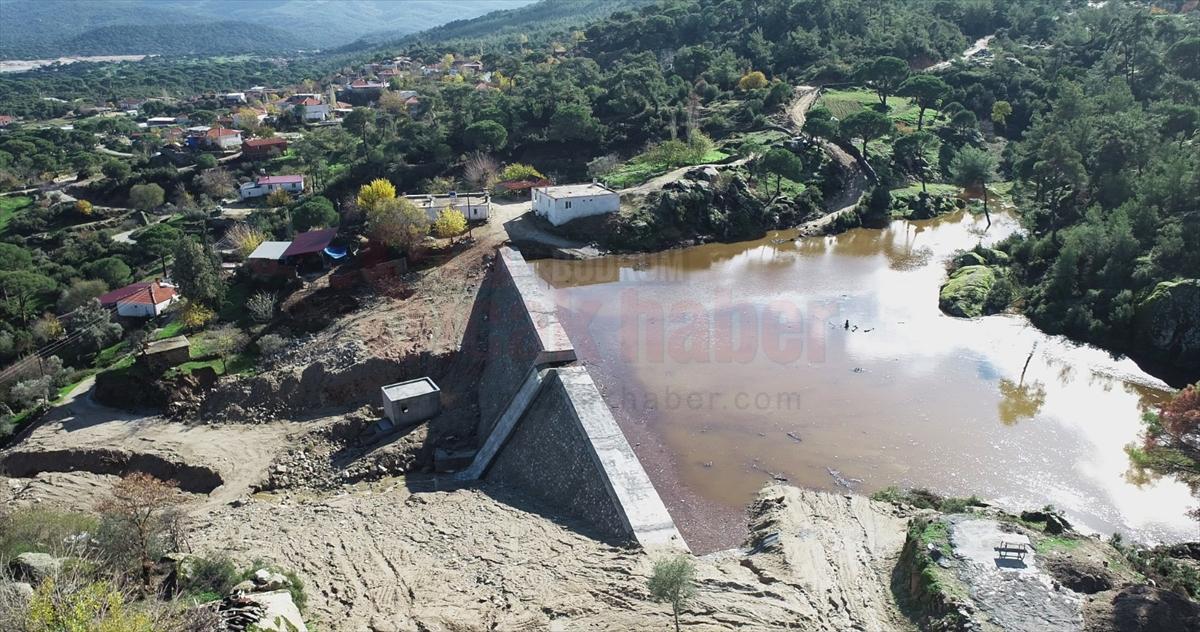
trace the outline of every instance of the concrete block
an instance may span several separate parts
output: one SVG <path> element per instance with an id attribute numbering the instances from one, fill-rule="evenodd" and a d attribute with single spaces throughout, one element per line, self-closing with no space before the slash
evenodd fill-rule
<path id="1" fill-rule="evenodd" d="M 429 377 L 424 377 L 381 387 L 381 391 L 385 413 L 395 427 L 415 424 L 429 419 L 437 415 L 441 410 L 440 389 Z"/>

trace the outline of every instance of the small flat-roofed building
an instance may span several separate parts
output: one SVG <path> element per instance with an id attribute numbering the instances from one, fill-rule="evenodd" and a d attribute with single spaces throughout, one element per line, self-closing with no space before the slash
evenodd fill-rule
<path id="1" fill-rule="evenodd" d="M 437 415 L 441 409 L 440 389 L 429 377 L 423 377 L 416 379 L 388 385 L 381 388 L 385 413 L 394 426 L 412 425 L 429 419 Z"/>
<path id="2" fill-rule="evenodd" d="M 532 207 L 534 212 L 550 221 L 555 226 L 559 226 L 577 218 L 619 211 L 620 197 L 616 191 L 597 183 L 538 187 L 532 189 Z"/>
<path id="3" fill-rule="evenodd" d="M 144 351 L 139 355 L 139 361 L 152 371 L 160 373 L 170 368 L 187 362 L 190 358 L 190 341 L 183 335 L 154 341 L 147 344 Z"/>
<path id="4" fill-rule="evenodd" d="M 441 212 L 446 209 L 451 208 L 460 211 L 468 221 L 484 221 L 488 219 L 490 212 L 490 194 L 485 192 L 457 193 L 453 192 L 448 194 L 408 195 L 404 196 L 425 212 L 430 221 L 436 221 Z"/>
<path id="5" fill-rule="evenodd" d="M 248 256 L 245 264 L 252 276 L 263 279 L 288 275 L 293 271 L 286 263 L 284 254 L 293 242 L 287 241 L 264 241 Z"/>

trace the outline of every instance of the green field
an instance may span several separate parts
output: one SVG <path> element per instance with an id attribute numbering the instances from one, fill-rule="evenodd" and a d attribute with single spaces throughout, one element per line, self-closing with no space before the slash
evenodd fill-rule
<path id="1" fill-rule="evenodd" d="M 831 90 L 824 91 L 816 104 L 825 107 L 840 120 L 865 108 L 880 106 L 879 99 L 874 92 L 865 89 Z M 909 98 L 892 95 L 888 99 L 888 115 L 894 122 L 916 129 L 920 109 Z M 925 126 L 937 126 L 936 119 L 939 114 L 935 109 L 927 109 L 925 116 Z"/>
<path id="2" fill-rule="evenodd" d="M 678 167 L 721 162 L 729 158 L 730 154 L 717 149 L 712 149 L 696 159 L 683 164 L 674 164 L 650 159 L 644 154 L 635 157 L 601 179 L 606 185 L 613 188 L 624 188 L 638 185 Z"/>
<path id="3" fill-rule="evenodd" d="M 0 234 L 4 233 L 9 222 L 17 213 L 33 204 L 33 199 L 25 196 L 7 196 L 5 197 L 0 197 Z"/>
<path id="4" fill-rule="evenodd" d="M 927 185 L 928 194 L 936 196 L 955 196 L 960 193 L 961 187 L 951 184 L 929 182 Z M 906 187 L 891 190 L 891 195 L 896 198 L 913 197 L 917 196 L 922 190 L 920 184 L 916 183 Z"/>

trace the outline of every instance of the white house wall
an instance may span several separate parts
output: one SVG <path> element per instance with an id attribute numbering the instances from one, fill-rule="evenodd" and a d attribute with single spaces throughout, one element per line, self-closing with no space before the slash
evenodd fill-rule
<path id="1" fill-rule="evenodd" d="M 554 226 L 559 226 L 577 218 L 619 211 L 620 200 L 619 195 L 615 193 L 600 195 L 558 199 L 552 198 L 539 191 L 535 190 L 533 198 L 533 209 L 540 215 L 545 216 Z"/>

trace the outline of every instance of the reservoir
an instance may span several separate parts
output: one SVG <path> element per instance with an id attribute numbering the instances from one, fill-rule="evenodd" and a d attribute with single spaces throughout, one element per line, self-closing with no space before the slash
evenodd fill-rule
<path id="1" fill-rule="evenodd" d="M 1020 315 L 1004 314 L 971 320 L 948 317 L 938 309 L 938 292 L 954 252 L 999 241 L 1020 229 L 1014 215 L 994 212 L 990 230 L 982 217 L 960 212 L 931 220 L 891 222 L 885 229 L 855 229 L 840 235 L 797 238 L 794 232 L 774 232 L 755 242 L 704 245 L 661 253 L 577 261 L 539 260 L 534 268 L 557 305 L 560 319 L 692 549 L 701 553 L 739 545 L 744 531 L 744 509 L 764 483 L 778 479 L 801 487 L 868 494 L 891 486 L 928 488 L 943 495 L 975 495 L 1015 511 L 1053 505 L 1084 531 L 1122 534 L 1150 542 L 1196 538 L 1196 524 L 1184 514 L 1195 503 L 1184 485 L 1173 480 L 1137 481 L 1130 475 L 1125 446 L 1138 440 L 1142 413 L 1162 403 L 1171 391 L 1129 359 L 1041 332 Z"/>

